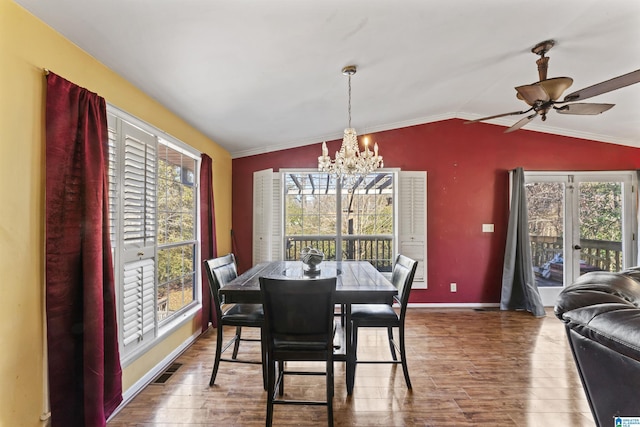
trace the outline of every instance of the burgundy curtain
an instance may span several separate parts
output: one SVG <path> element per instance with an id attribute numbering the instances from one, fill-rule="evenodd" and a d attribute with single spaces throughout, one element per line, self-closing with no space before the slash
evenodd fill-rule
<path id="1" fill-rule="evenodd" d="M 81 426 L 106 426 L 106 420 L 122 400 L 122 375 L 118 349 L 115 294 L 108 217 L 108 182 L 106 165 L 108 158 L 106 105 L 104 99 L 50 72 L 47 77 L 46 122 L 46 303 L 49 381 L 52 427 Z"/>
<path id="2" fill-rule="evenodd" d="M 201 266 L 203 261 L 217 256 L 215 229 L 215 223 L 214 204 L 212 182 L 212 161 L 211 157 L 203 153 L 201 157 L 200 182 L 200 204 L 201 226 Z M 215 328 L 216 326 L 216 317 L 213 312 L 216 308 L 211 300 L 208 279 L 205 271 L 201 268 L 202 292 L 202 332 L 207 331 L 210 321 Z"/>

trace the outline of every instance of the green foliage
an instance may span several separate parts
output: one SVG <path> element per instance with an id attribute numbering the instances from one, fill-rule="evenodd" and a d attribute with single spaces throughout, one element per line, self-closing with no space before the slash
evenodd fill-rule
<path id="1" fill-rule="evenodd" d="M 191 159 L 167 148 L 165 157 L 158 162 L 157 201 L 158 223 L 158 241 L 160 248 L 157 254 L 158 276 L 158 302 L 166 305 L 166 310 L 173 312 L 194 300 L 193 286 L 195 247 L 195 202 L 196 198 L 193 172 L 195 168 L 195 162 Z"/>
<path id="2" fill-rule="evenodd" d="M 586 183 L 580 183 L 580 204 L 579 208 L 580 216 L 580 234 L 582 239 L 614 241 L 621 241 L 622 235 L 622 191 L 620 183 L 612 182 L 588 182 Z"/>

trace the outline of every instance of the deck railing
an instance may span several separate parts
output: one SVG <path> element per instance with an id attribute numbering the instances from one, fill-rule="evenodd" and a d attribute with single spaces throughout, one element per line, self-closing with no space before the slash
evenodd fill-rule
<path id="1" fill-rule="evenodd" d="M 359 236 L 349 235 L 342 237 L 341 251 L 343 260 L 357 260 L 368 261 L 381 272 L 391 272 L 393 261 L 393 252 L 392 237 L 386 236 Z M 308 247 L 316 248 L 325 254 L 325 260 L 337 260 L 336 239 L 332 237 L 312 236 L 290 236 L 287 239 L 285 254 L 285 260 L 296 260 L 300 259 L 300 253 L 303 248 Z"/>
<path id="2" fill-rule="evenodd" d="M 622 270 L 622 246 L 621 242 L 597 240 L 585 239 L 580 239 L 581 250 L 580 259 L 592 266 L 604 271 L 618 271 Z M 562 237 L 540 236 L 530 235 L 533 265 L 541 267 L 547 262 L 551 260 L 556 254 L 562 255 L 563 247 L 563 241 Z"/>

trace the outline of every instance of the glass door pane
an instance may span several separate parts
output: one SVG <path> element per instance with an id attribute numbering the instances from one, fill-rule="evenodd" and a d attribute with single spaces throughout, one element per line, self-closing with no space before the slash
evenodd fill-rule
<path id="1" fill-rule="evenodd" d="M 607 181 L 605 182 L 578 182 L 578 188 L 579 244 L 574 246 L 574 250 L 579 251 L 579 275 L 592 271 L 620 271 L 624 268 L 622 247 L 623 225 L 623 202 L 622 198 L 623 184 L 619 182 Z"/>
<path id="2" fill-rule="evenodd" d="M 565 182 L 531 182 L 526 184 L 526 190 L 528 209 L 528 219 L 532 261 L 538 288 L 547 288 L 552 287 L 559 288 L 563 287 L 563 279 L 564 257 L 563 253 L 564 243 L 564 204 Z"/>

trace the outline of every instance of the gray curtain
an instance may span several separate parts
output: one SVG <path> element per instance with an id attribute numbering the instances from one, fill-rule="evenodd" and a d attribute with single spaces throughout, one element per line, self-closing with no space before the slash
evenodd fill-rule
<path id="1" fill-rule="evenodd" d="M 531 258 L 531 251 L 528 227 L 528 217 L 524 178 L 524 170 L 520 167 L 512 171 L 511 202 L 503 270 L 501 301 L 500 306 L 501 310 L 527 310 L 537 317 L 545 317 L 545 312 L 536 283 Z"/>

